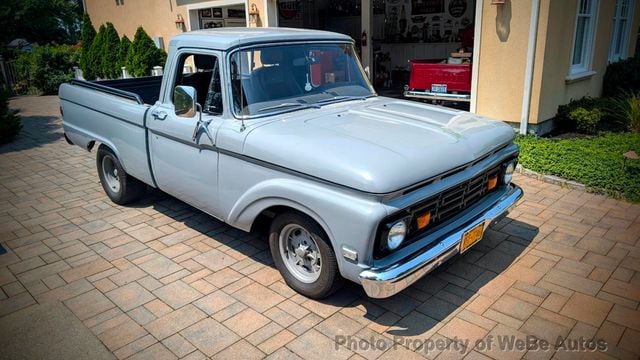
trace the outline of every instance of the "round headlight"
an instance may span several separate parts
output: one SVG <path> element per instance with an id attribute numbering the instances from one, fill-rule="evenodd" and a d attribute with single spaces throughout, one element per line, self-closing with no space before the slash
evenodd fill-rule
<path id="1" fill-rule="evenodd" d="M 390 250 L 394 250 L 400 246 L 404 240 L 406 235 L 407 230 L 407 226 L 404 220 L 402 220 L 395 223 L 389 230 L 387 242 L 387 246 Z"/>
<path id="2" fill-rule="evenodd" d="M 510 162 L 505 169 L 503 179 L 503 183 L 506 185 L 510 183 L 512 179 L 514 171 L 515 171 L 515 166 L 513 162 Z"/>

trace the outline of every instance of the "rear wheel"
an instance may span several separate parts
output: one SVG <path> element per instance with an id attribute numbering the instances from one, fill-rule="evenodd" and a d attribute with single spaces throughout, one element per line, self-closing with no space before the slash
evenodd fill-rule
<path id="1" fill-rule="evenodd" d="M 96 162 L 98 174 L 103 188 L 108 197 L 115 203 L 120 205 L 124 205 L 137 200 L 143 196 L 146 188 L 145 184 L 127 174 L 120 162 L 112 150 L 102 144 L 97 151 L 97 160 Z"/>
<path id="2" fill-rule="evenodd" d="M 335 254 L 325 233 L 317 223 L 306 216 L 296 213 L 285 213 L 276 217 L 271 225 L 269 238 L 271 254 L 278 269 L 289 286 L 301 294 L 311 298 L 322 298 L 328 296 L 340 287 L 343 280 L 339 273 Z"/>

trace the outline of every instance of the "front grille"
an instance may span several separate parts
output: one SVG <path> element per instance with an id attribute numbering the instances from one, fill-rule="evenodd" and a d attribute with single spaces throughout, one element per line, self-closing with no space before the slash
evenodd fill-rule
<path id="1" fill-rule="evenodd" d="M 482 198 L 488 191 L 488 179 L 499 174 L 499 167 L 495 167 L 478 175 L 473 178 L 446 190 L 432 198 L 417 204 L 415 207 L 417 210 L 412 211 L 412 215 L 417 216 L 423 215 L 427 212 L 431 212 L 431 220 L 429 226 L 424 230 L 432 228 L 436 225 L 454 216 L 470 206 Z M 414 231 L 417 227 L 417 224 L 411 224 Z"/>
<path id="2" fill-rule="evenodd" d="M 411 220 L 408 230 L 407 238 L 402 245 L 403 247 L 420 238 L 431 231 L 440 224 L 457 215 L 477 202 L 487 194 L 496 189 L 488 190 L 488 185 L 489 179 L 495 176 L 499 176 L 501 170 L 501 166 L 495 166 L 459 184 L 449 188 L 438 194 L 428 199 L 421 201 L 398 213 L 393 215 L 391 220 L 410 216 Z M 383 221 L 379 230 L 377 238 L 378 244 L 374 257 L 379 258 L 384 256 L 388 251 L 381 240 L 386 237 L 384 225 L 391 221 Z M 429 224 L 424 229 L 418 229 L 417 218 L 425 214 L 430 211 L 431 216 Z"/>

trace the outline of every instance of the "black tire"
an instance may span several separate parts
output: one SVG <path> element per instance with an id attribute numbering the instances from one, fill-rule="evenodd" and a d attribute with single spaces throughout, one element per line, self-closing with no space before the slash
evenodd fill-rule
<path id="1" fill-rule="evenodd" d="M 132 177 L 126 173 L 117 157 L 110 148 L 101 144 L 97 151 L 97 158 L 96 162 L 98 174 L 103 188 L 108 197 L 116 204 L 123 205 L 133 202 L 141 198 L 144 194 L 146 189 L 146 185 L 140 181 Z M 106 167 L 111 167 L 116 170 L 115 175 L 106 173 L 105 164 L 110 164 Z M 113 185 L 109 186 L 108 176 L 112 176 L 111 181 Z M 115 176 L 117 184 L 113 182 Z"/>
<path id="2" fill-rule="evenodd" d="M 271 253 L 277 268 L 283 277 L 286 283 L 293 289 L 304 296 L 315 299 L 320 299 L 330 295 L 342 286 L 344 280 L 340 275 L 335 253 L 323 229 L 312 219 L 305 215 L 293 212 L 288 212 L 279 215 L 272 221 L 269 233 L 269 242 Z M 311 235 L 318 246 L 321 260 L 321 265 L 318 278 L 312 282 L 304 282 L 298 279 L 287 267 L 280 250 L 280 235 L 284 228 L 291 224 L 294 224 L 303 228 Z"/>

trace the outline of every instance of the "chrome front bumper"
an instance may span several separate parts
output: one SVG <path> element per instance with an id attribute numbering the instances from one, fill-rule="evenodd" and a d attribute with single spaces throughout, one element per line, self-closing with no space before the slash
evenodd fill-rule
<path id="1" fill-rule="evenodd" d="M 381 268 L 374 268 L 363 271 L 359 274 L 362 286 L 369 297 L 376 298 L 384 298 L 389 297 L 401 291 L 415 282 L 459 252 L 459 245 L 464 233 L 481 223 L 485 222 L 485 229 L 493 222 L 505 216 L 523 195 L 522 189 L 516 185 L 512 184 L 508 192 L 498 199 L 494 205 L 464 225 L 444 237 L 437 243 L 424 252 L 416 254 L 391 265 Z"/>

